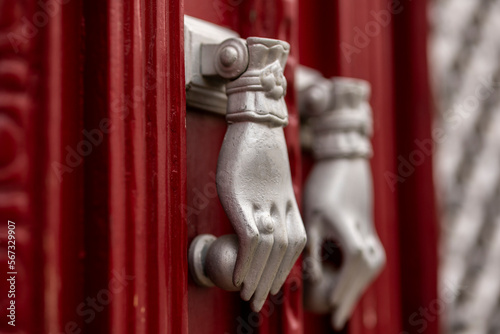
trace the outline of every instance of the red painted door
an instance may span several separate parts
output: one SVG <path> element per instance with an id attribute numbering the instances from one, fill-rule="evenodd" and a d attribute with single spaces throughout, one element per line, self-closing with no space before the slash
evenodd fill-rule
<path id="1" fill-rule="evenodd" d="M 328 318 L 303 311 L 301 263 L 300 258 L 279 295 L 269 299 L 260 314 L 252 313 L 239 294 L 197 287 L 188 275 L 187 254 L 189 242 L 200 233 L 219 235 L 233 232 L 216 195 L 215 180 L 216 162 L 226 128 L 224 117 L 185 106 L 183 14 L 187 14 L 232 29 L 244 37 L 254 36 L 276 38 L 290 42 L 291 50 L 285 73 L 288 83 L 287 104 L 290 122 L 285 131 L 295 195 L 300 204 L 303 181 L 310 168 L 311 158 L 301 152 L 294 86 L 294 68 L 300 63 L 320 70 L 326 76 L 352 76 L 368 80 L 373 86 L 372 102 L 375 124 L 373 171 L 375 191 L 375 223 L 389 259 L 385 270 L 361 300 L 346 333 L 415 333 L 412 321 L 421 319 L 419 308 L 428 306 L 436 297 L 436 238 L 430 157 L 412 175 L 392 188 L 385 175 L 398 172 L 399 156 L 407 157 L 414 151 L 414 138 L 430 136 L 430 117 L 425 58 L 425 1 L 392 4 L 392 0 L 329 1 L 283 0 L 116 0 L 94 1 L 72 0 L 0 0 L 0 219 L 16 221 L 18 281 L 16 329 L 1 321 L 1 333 L 137 333 L 331 333 Z M 7 267 L 7 230 L 1 224 L 2 269 Z M 363 48 L 356 29 L 373 29 Z M 428 320 L 425 333 L 437 333 L 438 319 Z M 390 10 L 389 23 L 381 22 L 380 10 Z M 3 313 L 9 301 L 5 294 L 1 296 Z M 345 42 L 357 48 L 345 53 Z"/>
<path id="2" fill-rule="evenodd" d="M 276 296 L 269 298 L 261 313 L 252 313 L 247 303 L 242 301 L 237 292 L 227 292 L 217 288 L 210 289 L 197 287 L 190 279 L 188 287 L 189 333 L 303 333 L 303 317 L 301 299 L 302 285 L 300 263 L 300 259 L 281 292 Z M 301 179 L 300 146 L 298 132 L 299 120 L 295 106 L 293 78 L 294 69 L 297 63 L 297 1 L 230 1 L 220 0 L 212 2 L 189 0 L 185 2 L 185 14 L 232 29 L 245 38 L 252 36 L 274 38 L 288 41 L 292 46 L 285 73 L 288 83 L 288 92 L 286 99 L 289 115 L 289 124 L 285 130 L 295 192 L 295 196 L 300 200 Z M 234 232 L 220 204 L 215 187 L 215 174 L 218 155 L 226 129 L 226 122 L 224 117 L 191 108 L 187 109 L 187 211 L 188 243 L 200 233 L 210 233 L 217 236 Z"/>

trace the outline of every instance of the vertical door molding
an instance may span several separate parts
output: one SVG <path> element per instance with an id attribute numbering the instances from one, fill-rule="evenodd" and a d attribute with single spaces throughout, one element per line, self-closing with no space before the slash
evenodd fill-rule
<path id="1" fill-rule="evenodd" d="M 87 57 L 86 76 L 86 126 L 103 130 L 105 143 L 91 159 L 87 175 L 89 185 L 86 200 L 86 211 L 91 213 L 86 217 L 87 231 L 86 248 L 92 254 L 87 267 L 87 294 L 97 295 L 101 289 L 116 283 L 117 277 L 125 277 L 122 286 L 113 291 L 113 302 L 88 325 L 89 331 L 105 331 L 111 333 L 187 333 L 187 251 L 185 207 L 186 191 L 186 160 L 183 25 L 183 3 L 175 0 L 167 1 L 148 0 L 118 1 L 109 0 L 95 5 L 86 4 Z M 101 274 L 96 275 L 96 270 L 103 270 Z M 93 175 L 98 178 L 97 182 L 92 180 Z"/>
<path id="2" fill-rule="evenodd" d="M 109 1 L 109 110 L 111 123 L 109 164 L 110 168 L 110 275 L 113 271 L 130 270 L 133 274 L 133 282 L 111 307 L 111 333 L 187 333 L 187 256 L 186 223 L 182 208 L 185 201 L 185 113 L 183 27 L 182 3 L 175 1 L 136 1 Z"/>

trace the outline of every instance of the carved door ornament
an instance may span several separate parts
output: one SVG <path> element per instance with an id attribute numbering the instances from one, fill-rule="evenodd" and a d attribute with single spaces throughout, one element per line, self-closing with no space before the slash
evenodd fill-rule
<path id="1" fill-rule="evenodd" d="M 283 71 L 289 51 L 289 44 L 283 41 L 254 37 L 243 39 L 231 31 L 191 17 L 185 17 L 186 96 L 187 104 L 209 111 L 226 114 L 228 126 L 218 160 L 216 183 L 220 201 L 236 233 L 219 237 L 205 234 L 197 236 L 190 246 L 189 253 L 190 272 L 196 282 L 203 286 L 216 286 L 229 291 L 239 291 L 244 300 L 251 300 L 251 308 L 256 312 L 261 309 L 269 293 L 277 294 L 306 244 L 306 235 L 293 190 L 289 162 L 283 128 L 288 122 L 288 114 L 285 102 L 286 82 Z"/>
<path id="2" fill-rule="evenodd" d="M 372 180 L 369 159 L 372 154 L 370 139 L 372 128 L 371 108 L 368 101 L 370 92 L 370 84 L 363 80 L 341 77 L 330 79 L 323 78 L 321 74 L 308 68 L 300 67 L 296 74 L 300 113 L 307 122 L 303 127 L 306 131 L 305 144 L 314 152 L 315 164 L 306 182 L 304 196 L 304 217 L 308 238 L 306 253 L 303 264 L 305 285 L 304 298 L 306 308 L 316 313 L 331 313 L 332 326 L 338 330 L 344 327 L 362 293 L 378 274 L 385 264 L 385 253 L 373 225 Z"/>

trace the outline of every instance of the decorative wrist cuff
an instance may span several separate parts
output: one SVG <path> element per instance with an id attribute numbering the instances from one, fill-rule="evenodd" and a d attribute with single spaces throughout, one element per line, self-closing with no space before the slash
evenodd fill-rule
<path id="1" fill-rule="evenodd" d="M 361 157 L 368 158 L 372 156 L 372 147 L 369 138 L 365 135 L 357 131 L 328 131 L 324 132 L 315 133 L 312 146 L 315 158 L 317 159 L 334 158 L 350 158 Z"/>
<path id="2" fill-rule="evenodd" d="M 247 39 L 247 43 L 249 52 L 249 65 L 246 71 L 237 79 L 226 84 L 226 93 L 228 97 L 228 103 L 226 119 L 229 123 L 250 121 L 257 122 L 269 123 L 275 126 L 286 126 L 288 122 L 288 113 L 284 98 L 286 91 L 286 80 L 283 73 L 289 51 L 289 44 L 284 41 L 252 37 Z"/>
<path id="3" fill-rule="evenodd" d="M 370 86 L 368 82 L 358 79 L 338 77 L 328 80 L 323 78 L 316 72 L 309 71 L 304 74 L 309 83 L 302 87 L 300 98 L 301 113 L 308 118 L 311 126 L 312 142 L 312 148 L 315 156 L 319 159 L 328 158 L 369 157 L 373 154 L 369 138 L 372 133 L 372 121 L 371 108 L 368 101 L 370 93 Z M 311 79 L 315 76 L 320 76 L 317 80 Z"/>

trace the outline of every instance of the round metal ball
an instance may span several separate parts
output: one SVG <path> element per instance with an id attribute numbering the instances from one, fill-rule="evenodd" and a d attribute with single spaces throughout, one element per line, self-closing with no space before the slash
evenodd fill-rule
<path id="1" fill-rule="evenodd" d="M 221 43 L 217 50 L 215 62 L 215 67 L 217 72 L 222 78 L 229 79 L 235 79 L 247 69 L 249 60 L 248 48 L 245 40 L 237 38 L 230 38 Z"/>
<path id="2" fill-rule="evenodd" d="M 193 279 L 198 285 L 206 287 L 212 287 L 215 285 L 206 274 L 205 269 L 206 256 L 208 251 L 210 247 L 215 241 L 216 237 L 210 234 L 203 234 L 197 236 L 192 242 L 189 248 L 188 261 L 189 266 L 189 270 Z"/>
<path id="3" fill-rule="evenodd" d="M 234 235 L 226 235 L 219 237 L 216 241 L 212 243 L 207 253 L 205 261 L 205 270 L 207 275 L 215 285 L 227 291 L 238 291 L 241 289 L 233 284 L 233 277 L 238 248 L 238 241 L 237 236 L 233 234 Z"/>
<path id="4" fill-rule="evenodd" d="M 234 63 L 237 59 L 238 55 L 238 51 L 232 46 L 228 46 L 226 47 L 220 51 L 220 56 L 221 64 L 225 67 L 229 67 L 234 64 Z"/>

